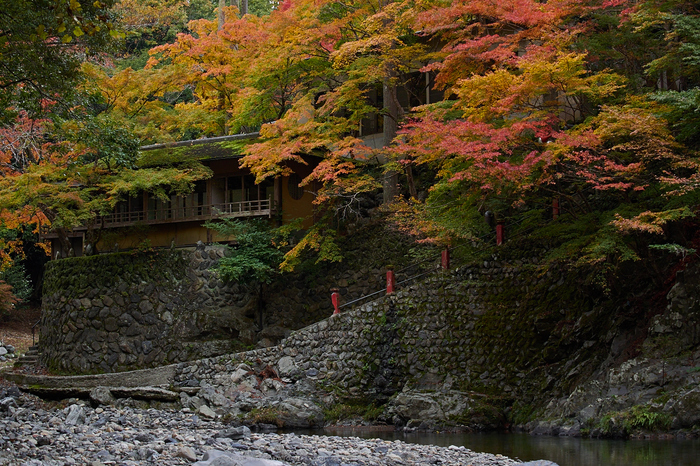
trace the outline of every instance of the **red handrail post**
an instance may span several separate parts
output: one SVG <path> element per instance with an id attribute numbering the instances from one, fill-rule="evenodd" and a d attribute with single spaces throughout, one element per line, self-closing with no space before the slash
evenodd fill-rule
<path id="1" fill-rule="evenodd" d="M 390 294 L 394 293 L 396 285 L 396 280 L 394 271 L 391 267 L 387 271 L 386 275 L 387 285 L 386 294 Z"/>
<path id="2" fill-rule="evenodd" d="M 442 251 L 441 260 L 441 266 L 443 270 L 448 270 L 450 267 L 450 256 L 449 247 L 447 247 Z"/>
<path id="3" fill-rule="evenodd" d="M 496 241 L 498 246 L 502 245 L 505 239 L 505 228 L 503 223 L 498 223 L 496 226 Z"/>
<path id="4" fill-rule="evenodd" d="M 555 198 L 554 197 L 552 206 L 553 218 L 555 221 L 558 217 L 560 212 L 560 205 L 559 198 Z"/>
<path id="5" fill-rule="evenodd" d="M 334 310 L 333 315 L 336 315 L 340 313 L 339 308 L 339 297 L 340 297 L 338 288 L 332 288 L 331 291 L 332 292 L 331 297 L 332 303 L 334 307 Z"/>

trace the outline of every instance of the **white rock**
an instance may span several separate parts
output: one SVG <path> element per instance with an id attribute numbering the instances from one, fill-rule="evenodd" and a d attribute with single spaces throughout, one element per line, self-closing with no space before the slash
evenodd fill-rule
<path id="1" fill-rule="evenodd" d="M 192 448 L 188 447 L 180 447 L 175 455 L 177 457 L 183 458 L 188 460 L 191 461 L 196 461 L 197 459 L 195 452 Z"/>
<path id="2" fill-rule="evenodd" d="M 206 405 L 203 405 L 199 407 L 198 412 L 201 416 L 210 419 L 214 419 L 218 416 L 217 415 L 213 410 Z"/>
<path id="3" fill-rule="evenodd" d="M 85 413 L 82 406 L 74 404 L 67 408 L 67 416 L 64 422 L 65 425 L 73 426 L 77 425 L 84 424 L 86 419 Z"/>

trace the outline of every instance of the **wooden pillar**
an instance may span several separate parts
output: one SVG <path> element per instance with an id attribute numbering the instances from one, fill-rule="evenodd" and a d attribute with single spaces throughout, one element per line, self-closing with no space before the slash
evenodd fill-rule
<path id="1" fill-rule="evenodd" d="M 396 285 L 396 281 L 395 274 L 393 270 L 394 269 L 389 269 L 386 274 L 387 286 L 386 294 L 390 294 L 394 293 Z"/>
<path id="2" fill-rule="evenodd" d="M 448 270 L 450 267 L 450 254 L 448 246 L 447 248 L 446 248 L 442 251 L 441 262 L 441 266 L 443 270 Z"/>
<path id="3" fill-rule="evenodd" d="M 339 308 L 339 297 L 340 297 L 338 288 L 333 288 L 332 290 L 331 288 L 332 295 L 331 293 L 331 298 L 334 309 L 333 315 L 336 315 L 340 313 Z"/>

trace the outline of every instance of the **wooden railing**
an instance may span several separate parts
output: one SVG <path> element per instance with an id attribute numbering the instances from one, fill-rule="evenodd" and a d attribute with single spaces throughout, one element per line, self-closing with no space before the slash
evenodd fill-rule
<path id="1" fill-rule="evenodd" d="M 271 217 L 275 212 L 275 203 L 270 199 L 261 199 L 263 200 L 246 201 L 184 207 L 175 207 L 137 212 L 119 212 L 99 217 L 98 222 L 104 227 L 118 227 L 131 225 L 135 223 L 154 224 L 202 220 L 207 220 L 222 217 L 257 217 L 266 216 Z"/>

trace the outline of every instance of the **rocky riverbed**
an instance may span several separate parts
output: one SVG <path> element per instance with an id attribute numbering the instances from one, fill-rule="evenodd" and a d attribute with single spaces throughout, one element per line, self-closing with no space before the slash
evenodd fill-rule
<path id="1" fill-rule="evenodd" d="M 253 433 L 245 426 L 232 427 L 217 420 L 207 420 L 188 410 L 140 409 L 129 405 L 128 400 L 117 406 L 93 406 L 79 400 L 48 404 L 36 397 L 22 393 L 15 387 L 0 388 L 0 465 L 143 465 L 279 466 L 292 465 L 334 466 L 349 465 L 449 465 L 504 466 L 524 464 L 554 464 L 548 462 L 522 463 L 504 456 L 473 452 L 463 447 L 441 447 L 383 440 L 269 433 Z"/>

